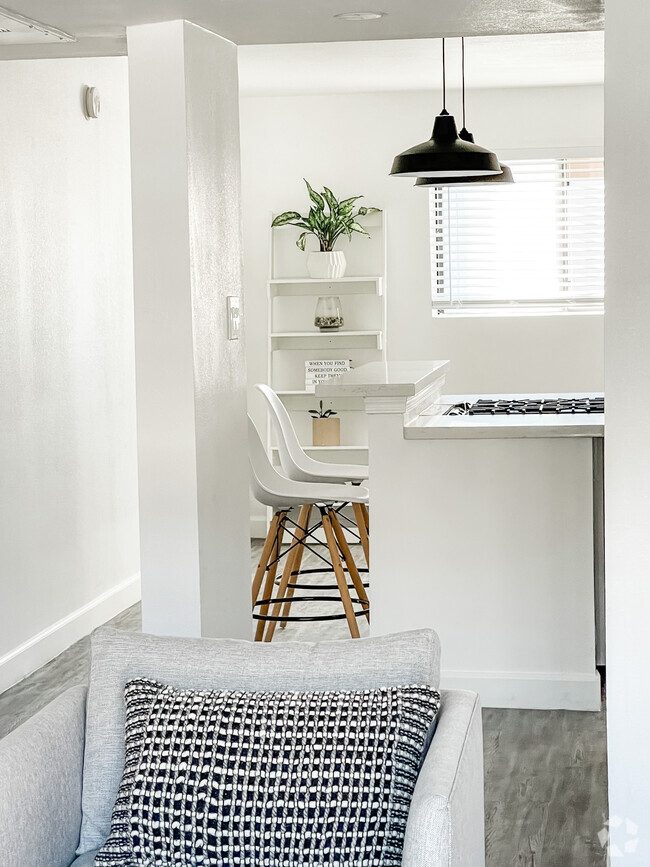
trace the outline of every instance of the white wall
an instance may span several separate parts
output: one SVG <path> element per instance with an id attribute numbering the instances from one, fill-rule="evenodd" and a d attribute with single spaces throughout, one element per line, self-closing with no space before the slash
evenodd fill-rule
<path id="1" fill-rule="evenodd" d="M 266 287 L 270 212 L 307 207 L 303 176 L 315 186 L 326 184 L 342 196 L 364 193 L 369 204 L 386 208 L 388 221 L 388 357 L 392 359 L 450 359 L 452 363 L 446 384 L 449 392 L 601 390 L 603 386 L 603 316 L 547 317 L 433 318 L 431 314 L 428 203 L 427 191 L 413 188 L 413 180 L 388 177 L 394 155 L 430 135 L 434 116 L 440 109 L 440 95 L 419 92 L 287 97 L 249 97 L 241 100 L 244 243 L 244 274 L 247 305 L 249 385 L 266 379 Z M 491 147 L 503 158 L 602 153 L 603 127 L 602 86 L 527 89 L 481 90 L 468 95 L 468 125 L 480 143 Z M 447 100 L 451 109 L 459 106 L 456 93 Z M 257 413 L 262 409 L 252 395 L 251 405 Z"/>
<path id="2" fill-rule="evenodd" d="M 375 398 L 369 420 L 372 532 L 370 538 L 372 612 L 371 635 L 411 629 L 435 627 L 443 647 L 442 688 L 477 690 L 484 707 L 552 708 L 600 710 L 600 680 L 595 667 L 592 490 L 592 444 L 590 438 L 403 439 L 403 413 L 391 414 L 391 399 Z"/>
<path id="3" fill-rule="evenodd" d="M 650 211 L 647 180 L 650 169 L 650 153 L 646 145 L 650 113 L 650 79 L 645 58 L 647 35 L 650 28 L 650 7 L 645 0 L 631 0 L 626 4 L 608 3 L 606 22 L 606 138 L 607 176 L 606 261 L 607 296 L 605 334 L 607 404 L 605 431 L 607 634 L 609 796 L 610 816 L 624 821 L 609 829 L 627 864 L 643 867 L 650 863 L 650 742 L 647 723 L 650 712 L 650 693 L 647 686 L 650 645 L 648 625 L 650 621 L 650 371 Z M 636 851 L 624 849 L 637 839 Z M 624 820 L 639 825 L 636 830 Z"/>
<path id="4" fill-rule="evenodd" d="M 136 599 L 139 593 L 133 355 L 128 98 L 126 58 L 3 62 L 0 79 L 0 164 L 2 168 L 0 286 L 0 375 L 3 383 L 0 410 L 0 690 L 47 660 L 96 625 Z M 85 120 L 81 105 L 83 85 L 98 86 L 103 110 L 98 120 Z"/>
<path id="5" fill-rule="evenodd" d="M 161 634 L 249 638 L 251 633 L 247 436 L 246 431 L 246 376 L 243 340 L 227 340 L 227 295 L 241 295 L 241 214 L 240 209 L 237 50 L 234 44 L 188 22 L 172 21 L 127 29 L 131 105 L 137 397 L 143 629 Z"/>

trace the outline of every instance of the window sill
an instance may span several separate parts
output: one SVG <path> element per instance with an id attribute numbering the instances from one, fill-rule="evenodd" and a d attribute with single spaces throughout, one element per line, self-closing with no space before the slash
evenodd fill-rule
<path id="1" fill-rule="evenodd" d="M 539 308 L 527 308 L 523 307 L 511 308 L 495 308 L 491 309 L 479 308 L 444 308 L 440 309 L 434 307 L 432 311 L 432 318 L 439 320 L 446 319 L 473 318 L 502 318 L 559 317 L 600 316 L 604 315 L 604 308 L 594 309 Z"/>

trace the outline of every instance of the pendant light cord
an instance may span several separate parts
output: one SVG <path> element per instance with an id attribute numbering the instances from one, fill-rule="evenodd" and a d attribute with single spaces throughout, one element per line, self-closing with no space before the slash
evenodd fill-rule
<path id="1" fill-rule="evenodd" d="M 445 51 L 445 39 L 443 36 L 442 41 L 442 90 L 443 102 L 442 113 L 446 115 L 446 74 Z"/>
<path id="2" fill-rule="evenodd" d="M 462 124 L 463 128 L 466 128 L 465 92 L 465 38 L 461 36 L 461 55 L 462 77 Z"/>

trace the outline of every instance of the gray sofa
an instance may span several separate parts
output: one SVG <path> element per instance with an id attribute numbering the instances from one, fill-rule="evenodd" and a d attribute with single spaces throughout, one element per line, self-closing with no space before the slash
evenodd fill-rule
<path id="1" fill-rule="evenodd" d="M 354 689 L 417 683 L 439 684 L 439 642 L 433 630 L 423 630 L 355 641 L 261 644 L 230 640 L 166 638 L 102 628 L 93 633 L 90 688 L 73 687 L 0 742 L 0 850 L 2 867 L 92 867 L 95 853 L 109 834 L 111 812 L 123 770 L 124 683 L 135 676 L 154 678 L 176 687 L 260 689 Z M 409 814 L 402 867 L 480 867 L 484 862 L 483 771 L 481 712 L 477 694 L 443 690 L 438 724 L 419 776 Z"/>

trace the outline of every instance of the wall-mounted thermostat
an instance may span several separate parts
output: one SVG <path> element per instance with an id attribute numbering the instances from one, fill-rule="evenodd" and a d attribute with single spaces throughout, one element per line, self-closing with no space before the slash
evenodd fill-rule
<path id="1" fill-rule="evenodd" d="M 227 296 L 228 336 L 228 340 L 238 340 L 240 337 L 241 326 L 240 303 L 240 298 L 237 296 Z"/>
<path id="2" fill-rule="evenodd" d="M 84 106 L 86 117 L 90 119 L 99 117 L 100 111 L 100 98 L 98 89 L 95 87 L 86 87 L 84 97 Z"/>

